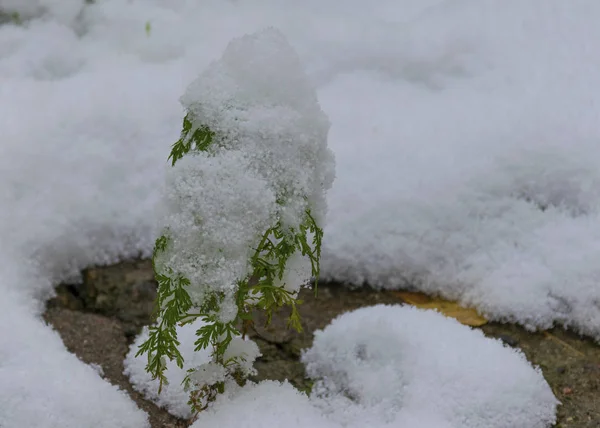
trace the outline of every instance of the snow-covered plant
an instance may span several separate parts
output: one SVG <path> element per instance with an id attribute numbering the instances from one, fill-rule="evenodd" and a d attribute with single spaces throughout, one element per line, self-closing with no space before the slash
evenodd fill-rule
<path id="1" fill-rule="evenodd" d="M 166 358 L 184 367 L 175 327 L 201 319 L 203 326 L 196 331 L 196 351 L 211 347 L 212 362 L 189 370 L 184 381 L 193 411 L 202 411 L 231 381 L 242 385 L 253 370 L 252 363 L 259 354 L 255 343 L 244 339 L 253 322 L 253 311 L 264 311 L 268 323 L 274 311 L 284 306 L 290 306 L 289 326 L 301 330 L 297 296 L 300 288 L 318 277 L 324 215 L 326 211 L 325 192 L 332 184 L 334 177 L 334 158 L 327 146 L 329 121 L 319 106 L 315 91 L 301 67 L 300 60 L 283 35 L 275 29 L 266 30 L 231 41 L 220 60 L 214 62 L 188 88 L 181 101 L 186 110 L 181 137 L 173 146 L 169 158 L 172 164 L 167 180 L 163 234 L 157 239 L 153 257 L 154 270 L 158 282 L 157 323 L 150 328 L 148 340 L 139 347 L 138 355 L 148 354 L 147 370 L 163 385 L 166 381 Z"/>

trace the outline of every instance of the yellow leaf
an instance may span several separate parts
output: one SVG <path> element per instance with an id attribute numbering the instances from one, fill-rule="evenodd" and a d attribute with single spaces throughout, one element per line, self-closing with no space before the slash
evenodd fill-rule
<path id="1" fill-rule="evenodd" d="M 407 303 L 421 309 L 431 309 L 436 310 L 448 317 L 454 318 L 462 324 L 475 327 L 481 326 L 489 322 L 473 308 L 464 308 L 457 303 L 441 299 L 432 298 L 422 293 L 397 291 L 393 293 Z"/>

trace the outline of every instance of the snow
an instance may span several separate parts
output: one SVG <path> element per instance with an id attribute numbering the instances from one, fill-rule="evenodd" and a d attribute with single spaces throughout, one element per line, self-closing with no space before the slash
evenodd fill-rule
<path id="1" fill-rule="evenodd" d="M 418 310 L 412 307 L 377 305 L 341 315 L 323 330 L 316 333 L 313 345 L 302 357 L 309 377 L 317 380 L 313 388 L 316 407 L 343 426 L 411 427 L 417 421 L 431 421 L 417 424 L 421 427 L 501 428 L 520 427 L 543 428 L 555 422 L 556 399 L 539 370 L 531 367 L 522 353 L 504 345 L 498 340 L 487 339 L 481 331 L 467 328 L 457 322 L 433 311 Z"/>
<path id="2" fill-rule="evenodd" d="M 199 428 L 207 426 L 236 426 L 242 428 L 266 428 L 276 426 L 284 426 L 292 428 L 304 428 L 308 427 L 321 428 L 340 428 L 337 424 L 329 420 L 314 407 L 306 396 L 297 390 L 287 382 L 282 384 L 274 381 L 265 381 L 258 384 L 250 384 L 241 389 L 230 388 L 226 395 L 219 397 L 214 406 L 201 413 L 195 423 L 190 426 L 194 428 Z"/>
<path id="3" fill-rule="evenodd" d="M 187 403 L 189 398 L 188 392 L 184 391 L 182 384 L 188 369 L 196 368 L 210 362 L 210 349 L 194 352 L 196 336 L 194 332 L 202 326 L 201 320 L 181 327 L 177 327 L 177 336 L 181 344 L 179 349 L 184 357 L 184 368 L 179 368 L 175 361 L 166 360 L 166 373 L 169 383 L 164 385 L 160 394 L 158 394 L 159 380 L 153 380 L 151 376 L 145 369 L 147 362 L 147 355 L 135 356 L 140 345 L 148 339 L 148 329 L 146 328 L 135 339 L 124 361 L 125 373 L 136 390 L 144 394 L 146 398 L 167 409 L 171 414 L 183 418 L 191 417 L 190 407 Z M 217 367 L 224 370 L 222 366 Z"/>
<path id="4" fill-rule="evenodd" d="M 217 157 L 202 153 L 181 158 L 170 173 L 165 197 L 166 212 L 164 224 L 168 230 L 169 248 L 157 256 L 156 265 L 159 272 L 167 275 L 170 269 L 190 280 L 189 294 L 195 304 L 201 306 L 205 299 L 216 291 L 226 293 L 225 304 L 234 299 L 236 280 L 246 276 L 250 267 L 248 263 L 256 237 L 269 228 L 271 218 L 275 215 L 276 197 L 267 180 L 252 171 L 246 155 L 240 151 L 225 151 Z M 237 307 L 231 314 L 233 320 L 237 314 Z"/>
<path id="5" fill-rule="evenodd" d="M 256 374 L 256 370 L 254 368 L 254 362 L 261 354 L 257 344 L 251 340 L 245 340 L 239 337 L 232 339 L 225 352 L 223 357 L 224 361 L 232 360 L 236 370 L 238 370 L 245 376 Z"/>
<path id="6" fill-rule="evenodd" d="M 297 54 L 279 29 L 269 28 L 230 41 L 221 58 L 211 63 L 189 86 L 181 98 L 191 130 L 181 138 L 187 143 L 198 128 L 207 127 L 212 133 L 210 145 L 203 151 L 187 153 L 168 173 L 165 194 L 164 236 L 169 239 L 165 249 L 154 258 L 156 272 L 169 276 L 183 276 L 189 280 L 188 292 L 195 307 L 202 307 L 210 296 L 222 293 L 226 308 L 235 306 L 237 283 L 252 274 L 251 260 L 264 233 L 279 223 L 298 231 L 305 219 L 307 209 L 319 220 L 325 217 L 325 191 L 331 187 L 334 175 L 334 158 L 327 146 L 329 122 L 318 103 L 315 90 L 303 69 Z M 225 318 L 220 307 L 217 315 L 226 323 L 236 318 L 237 311 L 229 312 Z M 310 281 L 310 270 L 307 275 L 291 286 L 299 286 Z"/>
<path id="7" fill-rule="evenodd" d="M 195 352 L 196 331 L 205 324 L 198 319 L 192 323 L 177 328 L 177 336 L 181 344 L 179 349 L 184 359 L 183 367 L 179 368 L 175 361 L 166 360 L 166 374 L 169 384 L 163 385 L 162 392 L 158 394 L 159 380 L 153 380 L 151 376 L 145 369 L 147 362 L 147 355 L 136 356 L 139 346 L 148 339 L 148 330 L 144 329 L 135 339 L 124 361 L 125 373 L 129 378 L 134 388 L 159 406 L 165 408 L 172 414 L 181 418 L 190 418 L 192 414 L 190 406 L 187 404 L 189 396 L 182 383 L 189 369 L 196 369 L 191 378 L 201 385 L 206 384 L 211 385 L 219 381 L 225 381 L 228 373 L 223 366 L 212 361 L 210 348 Z M 254 374 L 253 362 L 260 356 L 260 352 L 255 342 L 237 337 L 232 339 L 225 354 L 225 361 L 233 356 L 239 357 L 236 366 L 247 375 Z"/>
<path id="8" fill-rule="evenodd" d="M 522 353 L 504 345 L 498 340 L 485 338 L 481 331 L 470 329 L 433 311 L 425 311 L 406 306 L 390 306 L 378 305 L 343 314 L 322 331 L 317 331 L 313 347 L 302 356 L 308 376 L 315 380 L 311 397 L 299 392 L 287 383 L 267 381 L 256 384 L 250 382 L 242 388 L 231 384 L 210 408 L 199 415 L 192 427 L 217 426 L 238 426 L 246 428 L 281 426 L 327 428 L 341 427 L 452 428 L 544 428 L 555 422 L 555 409 L 557 401 L 538 368 L 532 368 Z M 171 364 L 166 374 L 174 378 L 166 392 L 157 402 L 174 414 L 180 415 L 179 404 L 184 393 L 180 383 L 185 372 Z M 138 390 L 140 378 L 148 377 L 143 368 L 144 358 L 132 359 L 134 344 L 127 359 L 127 370 Z M 181 336 L 184 359 L 210 361 L 207 353 L 192 353 L 194 336 L 184 332 Z M 152 397 L 158 386 L 147 381 L 143 387 Z"/>
<path id="9" fill-rule="evenodd" d="M 66 350 L 58 334 L 47 327 L 41 319 L 32 315 L 31 304 L 27 304 L 13 284 L 25 287 L 40 284 L 44 279 L 32 277 L 29 272 L 18 272 L 12 260 L 4 259 L 0 262 L 0 267 L 3 274 L 0 283 L 0 311 L 3 328 L 0 337 L 0 426 L 7 428 L 19 427 L 76 428 L 87 426 L 106 428 L 147 427 L 147 415 L 134 404 L 127 394 L 102 379 L 98 371 L 82 362 Z"/>
<path id="10" fill-rule="evenodd" d="M 214 0 L 98 0 L 95 5 L 59 0 L 0 0 L 0 9 L 19 12 L 24 26 L 0 25 L 0 220 L 1 324 L 7 327 L 0 336 L 0 426 L 31 426 L 144 426 L 145 417 L 130 401 L 66 351 L 58 336 L 40 321 L 43 303 L 59 280 L 76 278 L 81 267 L 149 254 L 156 234 L 159 196 L 165 181 L 169 145 L 178 138 L 183 114 L 178 99 L 192 80 L 223 52 L 230 39 L 271 26 L 279 27 L 294 47 L 317 90 L 318 101 L 332 123 L 328 141 L 336 157 L 336 181 L 328 196 L 328 221 L 325 231 L 322 271 L 325 277 L 388 288 L 409 286 L 474 305 L 492 319 L 515 321 L 533 329 L 560 323 L 600 340 L 599 234 L 600 196 L 598 97 L 600 56 L 597 52 L 599 3 L 592 0 L 513 0 L 416 0 L 336 1 Z"/>
<path id="11" fill-rule="evenodd" d="M 137 336 L 124 360 L 124 371 L 135 389 L 140 392 L 149 400 L 166 409 L 172 414 L 181 418 L 190 418 L 192 415 L 190 407 L 187 403 L 189 396 L 188 392 L 184 390 L 182 383 L 189 369 L 196 369 L 191 379 L 197 383 L 211 385 L 216 382 L 225 380 L 227 374 L 226 370 L 222 365 L 212 362 L 210 348 L 195 352 L 196 331 L 204 325 L 202 321 L 198 319 L 193 322 L 177 328 L 177 336 L 181 344 L 179 349 L 184 358 L 183 368 L 178 367 L 175 361 L 166 360 L 166 375 L 169 382 L 163 385 L 161 393 L 158 393 L 159 381 L 153 379 L 145 369 L 147 362 L 147 355 L 136 356 L 140 345 L 148 339 L 148 329 L 146 328 Z M 236 365 L 246 376 L 254 373 L 253 362 L 260 356 L 260 352 L 255 342 L 237 337 L 232 339 L 225 353 L 225 361 L 233 356 L 239 357 Z"/>

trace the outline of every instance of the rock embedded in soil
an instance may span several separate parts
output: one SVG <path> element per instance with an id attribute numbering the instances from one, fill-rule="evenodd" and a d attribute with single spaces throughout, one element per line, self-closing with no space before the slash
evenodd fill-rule
<path id="1" fill-rule="evenodd" d="M 95 313 L 115 318 L 128 325 L 129 335 L 136 335 L 139 328 L 152 322 L 155 305 L 155 299 L 157 294 L 153 271 L 149 261 L 135 261 L 107 267 L 91 268 L 84 270 L 82 274 L 83 280 L 82 284 L 62 284 L 57 287 L 57 296 L 49 302 L 49 306 L 63 307 Z"/>

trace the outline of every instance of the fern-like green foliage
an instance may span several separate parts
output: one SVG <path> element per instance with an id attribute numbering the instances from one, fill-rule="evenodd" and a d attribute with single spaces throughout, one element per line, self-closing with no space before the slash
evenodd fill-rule
<path id="1" fill-rule="evenodd" d="M 212 361 L 226 368 L 235 367 L 236 359 L 224 360 L 225 351 L 233 338 L 240 335 L 245 336 L 253 324 L 253 311 L 257 309 L 265 313 L 267 322 L 271 321 L 274 312 L 285 306 L 292 308 L 287 325 L 299 331 L 303 330 L 297 306 L 301 302 L 296 299 L 296 294 L 280 286 L 289 260 L 296 251 L 309 258 L 315 283 L 319 274 L 319 263 L 323 232 L 308 208 L 298 229 L 284 227 L 280 221 L 259 235 L 250 262 L 252 271 L 247 277 L 238 280 L 236 295 L 237 315 L 233 321 L 225 323 L 220 321 L 216 314 L 224 296 L 210 292 L 203 302 L 193 302 L 187 290 L 191 283 L 188 279 L 176 273 L 168 266 L 159 268 L 153 263 L 158 286 L 156 309 L 157 322 L 149 331 L 149 338 L 140 346 L 137 355 L 147 354 L 148 358 L 146 369 L 154 378 L 160 381 L 159 391 L 167 381 L 165 374 L 166 359 L 175 360 L 179 367 L 183 368 L 183 358 L 178 348 L 176 326 L 190 323 L 200 318 L 204 325 L 196 331 L 195 351 L 211 347 Z M 173 166 L 185 155 L 194 151 L 206 151 L 215 139 L 215 133 L 205 126 L 193 127 L 189 112 L 183 120 L 183 128 L 180 139 L 173 145 L 169 157 Z M 195 369 L 190 369 L 183 382 L 190 395 L 189 403 L 195 412 L 201 411 L 224 390 L 224 382 L 218 382 L 214 385 L 195 385 L 192 378 Z M 153 262 L 160 253 L 168 250 L 170 243 L 168 230 L 156 240 Z M 246 381 L 240 373 L 232 372 L 231 377 L 241 385 Z M 277 204 L 285 205 L 285 195 L 278 195 Z"/>
<path id="2" fill-rule="evenodd" d="M 7 23 L 11 23 L 18 26 L 23 25 L 23 20 L 21 16 L 18 12 L 7 12 L 3 11 L 0 7 L 0 25 Z"/>
<path id="3" fill-rule="evenodd" d="M 206 151 L 213 141 L 214 133 L 206 126 L 194 128 L 188 113 L 183 120 L 183 127 L 180 138 L 172 147 L 171 152 L 168 159 L 172 161 L 172 166 L 186 154 L 192 150 L 199 151 Z"/>

